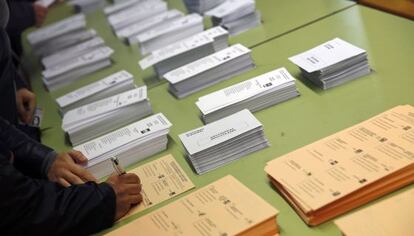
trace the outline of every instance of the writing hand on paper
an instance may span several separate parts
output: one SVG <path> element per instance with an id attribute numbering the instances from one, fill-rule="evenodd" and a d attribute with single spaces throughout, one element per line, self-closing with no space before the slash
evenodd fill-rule
<path id="1" fill-rule="evenodd" d="M 88 171 L 81 166 L 87 164 L 87 159 L 82 153 L 78 151 L 73 150 L 71 151 L 58 154 L 57 158 L 53 163 L 48 172 L 48 179 L 52 181 L 56 182 L 66 187 L 67 187 L 73 184 L 82 184 L 89 181 L 97 181 L 95 177 Z"/>
<path id="2" fill-rule="evenodd" d="M 115 220 L 119 219 L 126 214 L 133 205 L 139 204 L 142 200 L 141 189 L 141 185 L 139 177 L 136 174 L 129 173 L 122 175 L 112 174 L 106 181 L 113 189 L 116 195 L 116 207 Z"/>
<path id="3" fill-rule="evenodd" d="M 17 110 L 20 118 L 23 123 L 29 124 L 32 122 L 35 108 L 36 106 L 36 101 L 35 94 L 25 88 L 20 88 L 16 93 Z"/>

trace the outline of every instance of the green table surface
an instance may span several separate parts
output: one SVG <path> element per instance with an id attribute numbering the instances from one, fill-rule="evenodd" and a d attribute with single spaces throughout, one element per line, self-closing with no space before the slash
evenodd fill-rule
<path id="1" fill-rule="evenodd" d="M 252 53 L 256 68 L 246 73 L 210 87 L 181 100 L 174 98 L 167 90 L 167 83 L 149 89 L 149 97 L 155 112 L 163 112 L 173 125 L 170 134 L 170 141 L 167 150 L 138 163 L 130 168 L 137 166 L 167 154 L 171 152 L 198 188 L 229 174 L 233 175 L 248 187 L 280 211 L 278 219 L 282 235 L 330 235 L 340 235 L 339 231 L 331 221 L 316 227 L 308 227 L 287 203 L 272 188 L 263 170 L 266 162 L 317 140 L 367 119 L 377 114 L 400 104 L 414 104 L 414 74 L 412 56 L 414 52 L 413 42 L 414 34 L 414 22 L 398 17 L 360 6 L 354 6 L 253 48 Z M 291 74 L 298 79 L 296 84 L 302 96 L 255 113 L 256 117 L 263 123 L 266 136 L 271 143 L 270 147 L 250 155 L 230 164 L 201 176 L 195 175 L 184 158 L 184 151 L 178 138 L 179 134 L 198 127 L 202 125 L 197 108 L 194 104 L 198 97 L 280 67 L 286 67 Z M 299 69 L 289 62 L 287 58 L 331 39 L 339 37 L 367 50 L 370 64 L 374 71 L 369 75 L 335 88 L 326 91 L 322 90 L 300 77 Z M 117 51 L 115 57 L 119 59 L 111 68 L 98 72 L 73 86 L 54 93 L 46 93 L 41 85 L 38 73 L 38 66 L 33 66 L 33 86 L 38 98 L 39 105 L 45 109 L 43 127 L 50 127 L 43 135 L 43 142 L 59 150 L 67 150 L 71 147 L 64 143 L 64 135 L 60 128 L 61 120 L 57 113 L 53 98 L 83 84 L 96 80 L 109 73 L 122 69 L 136 68 L 136 57 L 128 57 L 132 49 L 116 43 L 115 39 L 111 38 L 106 42 Z M 117 227 L 141 216 L 177 199 L 175 198 L 122 221 L 113 227 Z M 62 17 L 64 11 L 60 8 L 50 17 Z M 102 32 L 100 27 L 97 32 L 108 35 L 109 30 Z M 135 75 L 140 76 L 139 72 L 130 70 Z M 402 192 L 413 185 L 396 192 Z M 310 12 L 315 9 L 307 7 Z M 92 16 L 87 18 L 93 22 Z"/>

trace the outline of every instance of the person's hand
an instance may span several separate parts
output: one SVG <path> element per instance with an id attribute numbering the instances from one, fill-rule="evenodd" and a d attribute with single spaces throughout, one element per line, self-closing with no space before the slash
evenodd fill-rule
<path id="1" fill-rule="evenodd" d="M 35 22 L 36 27 L 40 27 L 43 24 L 46 17 L 48 13 L 48 8 L 40 5 L 40 4 L 33 3 L 33 11 L 34 9 L 36 24 Z"/>
<path id="2" fill-rule="evenodd" d="M 72 150 L 73 151 L 58 154 L 57 158 L 53 163 L 48 172 L 48 179 L 52 181 L 56 182 L 64 186 L 64 187 L 68 187 L 72 184 L 82 184 L 89 181 L 97 181 L 95 177 L 88 171 L 81 166 L 87 164 L 87 159 L 82 153 L 78 151 Z"/>
<path id="3" fill-rule="evenodd" d="M 24 123 L 29 124 L 32 122 L 35 108 L 36 106 L 36 101 L 35 94 L 31 92 L 28 89 L 24 88 L 20 88 L 16 93 L 17 110 L 20 118 Z"/>
<path id="4" fill-rule="evenodd" d="M 116 208 L 115 221 L 119 219 L 126 214 L 133 205 L 139 204 L 142 200 L 140 178 L 135 174 L 131 173 L 127 173 L 122 175 L 112 174 L 106 181 L 113 189 L 116 195 Z"/>

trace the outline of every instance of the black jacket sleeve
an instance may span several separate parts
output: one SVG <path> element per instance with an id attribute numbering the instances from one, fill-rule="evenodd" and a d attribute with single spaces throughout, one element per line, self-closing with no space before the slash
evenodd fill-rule
<path id="1" fill-rule="evenodd" d="M 55 183 L 44 180 L 33 179 L 23 175 L 10 164 L 5 156 L 0 153 L 0 186 L 1 190 L 0 199 L 0 229 L 1 235 L 88 235 L 109 227 L 113 224 L 115 213 L 115 195 L 113 189 L 106 183 L 97 184 L 92 182 L 80 185 L 75 185 L 68 188 L 65 188 Z"/>
<path id="2" fill-rule="evenodd" d="M 45 178 L 46 176 L 47 170 L 45 170 L 45 165 L 47 165 L 47 158 L 54 158 L 50 155 L 53 151 L 54 153 L 53 149 L 41 144 L 34 140 L 30 138 L 25 134 L 17 129 L 6 121 L 0 117 L 0 139 L 8 149 L 13 153 L 15 158 L 14 165 L 24 174 L 32 177 L 39 178 Z"/>
<path id="3" fill-rule="evenodd" d="M 10 13 L 10 18 L 7 27 L 8 34 L 19 35 L 26 29 L 35 25 L 36 21 L 35 14 L 33 7 L 33 2 L 29 1 L 8 0 L 8 2 Z"/>

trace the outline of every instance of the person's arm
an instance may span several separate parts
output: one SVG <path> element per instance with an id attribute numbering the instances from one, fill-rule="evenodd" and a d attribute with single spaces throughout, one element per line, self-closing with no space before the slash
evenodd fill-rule
<path id="1" fill-rule="evenodd" d="M 51 158 L 55 158 L 56 154 L 53 149 L 39 143 L 18 130 L 13 126 L 6 121 L 0 117 L 0 140 L 7 146 L 9 150 L 13 152 L 15 157 L 14 160 L 14 164 L 23 174 L 38 178 L 47 178 L 47 172 L 46 168 L 52 164 L 47 161 L 53 161 Z"/>
<path id="2" fill-rule="evenodd" d="M 23 1 L 10 0 L 6 2 L 8 2 L 10 13 L 10 18 L 7 27 L 8 34 L 19 35 L 26 29 L 35 25 L 36 23 L 36 16 L 35 11 L 33 7 L 33 2 Z"/>
<path id="3" fill-rule="evenodd" d="M 22 174 L 11 165 L 5 157 L 0 154 L 0 186 L 1 190 L 0 199 L 0 232 L 5 235 L 86 235 L 94 233 L 111 226 L 114 221 L 116 205 L 116 199 L 115 192 L 109 184 L 105 183 L 97 184 L 93 182 L 89 182 L 81 185 L 74 185 L 68 188 L 64 188 L 56 183 L 43 180 L 32 179 Z"/>

